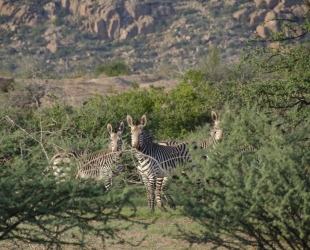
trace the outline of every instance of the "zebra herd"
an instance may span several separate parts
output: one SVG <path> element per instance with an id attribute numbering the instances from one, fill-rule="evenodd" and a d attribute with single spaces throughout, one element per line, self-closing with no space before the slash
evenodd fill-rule
<path id="1" fill-rule="evenodd" d="M 165 210 L 161 199 L 162 193 L 172 209 L 176 207 L 171 196 L 165 193 L 167 189 L 167 181 L 176 167 L 183 164 L 192 162 L 188 142 L 164 141 L 157 143 L 153 142 L 152 136 L 148 132 L 146 128 L 147 120 L 145 115 L 141 116 L 141 121 L 134 123 L 132 118 L 129 114 L 127 117 L 127 123 L 131 130 L 131 149 L 138 161 L 137 169 L 146 188 L 149 209 L 152 213 L 154 210 L 155 197 L 159 209 Z M 53 156 L 50 165 L 46 170 L 52 170 L 54 174 L 57 178 L 63 177 L 64 173 L 59 164 L 62 162 L 68 163 L 73 161 L 76 166 L 76 178 L 90 178 L 98 181 L 105 180 L 105 187 L 108 191 L 112 184 L 112 180 L 117 170 L 121 170 L 121 164 L 116 169 L 115 167 L 119 162 L 123 153 L 122 134 L 124 130 L 124 123 L 122 122 L 119 127 L 118 131 L 114 132 L 110 124 L 106 125 L 110 136 L 110 140 L 109 149 L 105 151 L 96 153 L 92 153 L 85 151 L 78 152 L 74 151 L 66 153 L 59 153 Z M 214 124 L 208 139 L 202 140 L 199 144 L 201 148 L 216 147 L 223 136 L 223 131 L 220 125 L 220 121 L 216 112 L 212 111 L 211 115 Z"/>

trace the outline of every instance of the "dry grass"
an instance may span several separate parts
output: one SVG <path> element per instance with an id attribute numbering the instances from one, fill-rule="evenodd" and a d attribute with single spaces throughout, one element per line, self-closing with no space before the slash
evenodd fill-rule
<path id="1" fill-rule="evenodd" d="M 87 243 L 87 248 L 82 248 L 74 246 L 65 246 L 61 249 L 69 250 L 78 249 L 110 249 L 108 250 L 139 249 L 144 250 L 159 249 L 172 250 L 177 249 L 181 250 L 190 249 L 196 250 L 205 249 L 212 249 L 213 244 L 207 243 L 199 244 L 195 242 L 191 243 L 183 239 L 179 228 L 188 232 L 200 233 L 201 226 L 185 216 L 181 215 L 180 208 L 174 211 L 170 210 L 164 213 L 156 210 L 154 214 L 149 214 L 147 206 L 138 206 L 136 214 L 130 218 L 130 222 L 122 219 L 114 219 L 108 222 L 106 226 L 107 228 L 111 227 L 118 231 L 114 237 L 108 236 L 104 239 L 101 238 L 94 235 L 90 235 L 85 239 Z M 15 243 L 4 241 L 0 243 L 0 249 L 47 249 L 44 245 L 15 242 Z M 69 240 L 79 237 L 80 233 L 77 227 L 61 236 Z M 125 216 L 130 216 L 133 212 L 131 208 L 125 207 L 121 214 Z M 219 250 L 223 248 L 215 248 Z"/>

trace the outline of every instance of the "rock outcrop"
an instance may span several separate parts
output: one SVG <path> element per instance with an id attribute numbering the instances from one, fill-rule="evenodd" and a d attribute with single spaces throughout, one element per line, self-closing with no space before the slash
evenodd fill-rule
<path id="1" fill-rule="evenodd" d="M 248 8 L 242 8 L 234 13 L 233 12 L 233 17 L 238 20 L 242 19 L 247 16 L 248 24 L 256 26 L 255 30 L 257 35 L 263 38 L 269 37 L 273 33 L 281 31 L 281 21 L 275 19 L 288 19 L 300 17 L 304 14 L 305 10 L 304 6 L 302 4 L 302 0 L 254 0 L 255 7 L 259 9 L 251 10 Z M 298 27 L 295 28 L 298 30 Z"/>
<path id="2" fill-rule="evenodd" d="M 36 27 L 48 20 L 56 20 L 61 7 L 69 15 L 79 16 L 82 20 L 78 23 L 80 30 L 85 30 L 97 34 L 99 39 L 131 39 L 138 35 L 147 35 L 155 32 L 155 19 L 166 17 L 173 15 L 175 11 L 172 3 L 166 3 L 159 1 L 127 1 L 121 2 L 105 0 L 96 1 L 92 0 L 62 0 L 52 1 L 40 7 L 31 4 L 25 5 L 18 1 L 14 1 L 0 0 L 0 15 L 5 16 L 9 16 L 9 21 L 2 24 L 1 27 L 7 30 L 16 31 L 24 25 L 32 27 Z M 276 18 L 288 18 L 302 16 L 306 10 L 302 5 L 302 0 L 253 0 L 252 7 L 247 3 L 237 11 L 233 13 L 233 17 L 238 20 L 248 20 L 249 25 L 254 25 L 259 36 L 264 37 L 267 35 L 266 29 L 272 32 L 280 31 L 278 21 L 272 21 Z M 215 0 L 210 2 L 210 7 L 215 8 L 222 2 Z M 48 47 L 55 47 L 53 44 Z M 265 29 L 259 26 L 263 26 Z"/>
<path id="3" fill-rule="evenodd" d="M 11 3 L 5 0 L 0 0 L 0 15 L 10 16 L 10 21 L 2 25 L 3 29 L 15 31 L 22 25 L 34 27 L 48 20 L 55 20 L 60 7 L 66 11 L 69 15 L 80 16 L 82 20 L 80 29 L 88 31 L 97 34 L 99 39 L 130 39 L 138 35 L 146 35 L 155 32 L 155 26 L 154 17 L 161 17 L 173 15 L 174 11 L 172 4 L 162 3 L 158 1 L 150 2 L 127 1 L 118 7 L 114 1 L 72 0 L 61 0 L 50 2 L 43 6 L 43 12 L 39 14 L 35 10 L 31 11 L 35 6 L 30 5 L 28 6 L 17 3 Z M 48 46 L 54 48 L 55 44 Z"/>

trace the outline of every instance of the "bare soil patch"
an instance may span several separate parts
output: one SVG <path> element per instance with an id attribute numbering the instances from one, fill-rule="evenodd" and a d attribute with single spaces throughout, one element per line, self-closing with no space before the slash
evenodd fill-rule
<path id="1" fill-rule="evenodd" d="M 164 78 L 152 75 L 131 75 L 129 76 L 106 77 L 102 77 L 91 79 L 78 78 L 72 79 L 48 80 L 43 83 L 46 87 L 54 90 L 57 89 L 57 95 L 68 104 L 75 106 L 81 105 L 86 99 L 93 97 L 97 94 L 106 96 L 112 93 L 122 93 L 130 90 L 131 86 L 134 84 L 138 84 L 141 89 L 148 88 L 152 85 L 156 87 L 164 86 L 166 91 L 170 90 L 177 86 L 181 79 L 164 79 Z"/>

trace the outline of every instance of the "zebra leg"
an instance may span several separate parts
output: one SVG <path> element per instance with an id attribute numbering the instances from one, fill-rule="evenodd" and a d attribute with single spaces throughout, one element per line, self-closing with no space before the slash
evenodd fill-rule
<path id="1" fill-rule="evenodd" d="M 146 190 L 148 202 L 149 211 L 153 213 L 154 211 L 155 192 L 155 185 L 156 179 L 152 178 L 150 178 L 150 179 L 142 175 L 143 182 L 146 187 Z"/>
<path id="2" fill-rule="evenodd" d="M 112 185 L 112 180 L 108 180 L 105 185 L 105 192 L 108 192 L 110 189 Z"/>
<path id="3" fill-rule="evenodd" d="M 175 210 L 176 208 L 176 206 L 171 196 L 165 193 L 166 190 L 167 192 L 168 187 L 166 183 L 168 179 L 168 177 L 164 177 L 162 185 L 162 188 L 161 189 L 164 194 L 164 196 L 169 205 L 169 207 Z"/>
<path id="4" fill-rule="evenodd" d="M 156 199 L 158 208 L 162 210 L 163 211 L 165 211 L 165 209 L 162 203 L 161 195 L 162 191 L 162 186 L 164 178 L 160 177 L 157 177 L 156 182 Z"/>
<path id="5" fill-rule="evenodd" d="M 102 171 L 101 175 L 99 179 L 99 180 L 103 180 L 105 185 L 105 192 L 108 192 L 110 189 L 112 185 L 113 179 L 112 175 L 112 171 Z"/>

